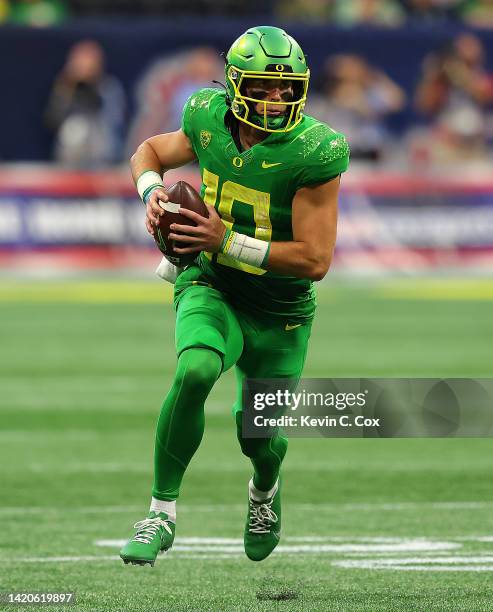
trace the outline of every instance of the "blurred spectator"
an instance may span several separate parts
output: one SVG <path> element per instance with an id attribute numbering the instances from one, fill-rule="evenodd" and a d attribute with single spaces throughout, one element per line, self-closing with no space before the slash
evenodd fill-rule
<path id="1" fill-rule="evenodd" d="M 462 18 L 464 22 L 476 27 L 493 27 L 493 0 L 470 0 L 465 2 L 464 6 L 461 12 Z"/>
<path id="2" fill-rule="evenodd" d="M 276 16 L 280 19 L 293 20 L 305 22 L 327 22 L 331 20 L 333 16 L 335 4 L 335 0 L 277 0 L 276 7 Z"/>
<path id="3" fill-rule="evenodd" d="M 62 0 L 12 0 L 10 12 L 10 21 L 17 24 L 21 25 L 41 27 L 51 26 L 61 22 L 67 17 L 67 10 L 65 4 Z"/>
<path id="4" fill-rule="evenodd" d="M 361 25 L 397 26 L 402 23 L 405 18 L 405 12 L 397 0 L 354 0 L 349 2 L 348 0 L 337 0 L 333 17 L 333 21 L 337 24 L 342 26 L 349 27 Z"/>
<path id="5" fill-rule="evenodd" d="M 139 17 L 161 16 L 167 18 L 178 15 L 194 17 L 211 16 L 230 16 L 235 17 L 256 15 L 264 15 L 270 12 L 270 0 L 266 4 L 265 0 L 250 0 L 246 3 L 242 0 L 190 0 L 186 3 L 181 0 L 70 0 L 71 10 L 75 16 L 105 16 L 110 17 L 116 15 L 134 16 Z"/>
<path id="6" fill-rule="evenodd" d="M 46 113 L 46 124 L 55 134 L 55 158 L 58 162 L 75 167 L 93 167 L 118 161 L 122 158 L 123 126 L 125 110 L 125 100 L 122 87 L 117 79 L 105 73 L 103 49 L 96 41 L 86 40 L 75 44 L 70 51 L 64 67 L 54 84 Z"/>
<path id="7" fill-rule="evenodd" d="M 350 27 L 356 25 L 398 26 L 408 18 L 421 21 L 434 21 L 438 19 L 455 18 L 466 0 L 277 0 L 276 9 L 278 18 L 309 22 L 330 22 L 343 26 Z"/>
<path id="8" fill-rule="evenodd" d="M 381 71 L 370 66 L 364 58 L 356 55 L 337 55 L 327 59 L 323 74 L 323 95 L 310 97 L 306 112 L 329 124 L 346 135 L 351 146 L 352 156 L 359 159 L 378 160 L 384 152 L 387 135 L 384 120 L 387 115 L 400 111 L 405 105 L 405 95 L 402 89 Z"/>
<path id="9" fill-rule="evenodd" d="M 218 87 L 213 80 L 224 81 L 224 63 L 218 52 L 210 48 L 198 48 L 191 51 L 180 53 L 168 58 L 160 60 L 151 66 L 142 79 L 138 87 L 137 98 L 137 116 L 131 130 L 127 150 L 132 152 L 145 139 L 155 134 L 173 131 L 180 127 L 183 107 L 188 97 L 197 90 L 207 87 Z"/>
<path id="10" fill-rule="evenodd" d="M 409 18 L 421 21 L 436 21 L 440 19 L 452 19 L 457 17 L 465 0 L 401 0 Z"/>
<path id="11" fill-rule="evenodd" d="M 438 53 L 433 53 L 426 57 L 423 66 L 423 76 L 417 88 L 415 103 L 418 110 L 431 119 L 434 132 L 433 147 L 442 147 L 446 155 L 480 155 L 486 150 L 487 136 L 487 118 L 488 107 L 493 101 L 493 76 L 484 67 L 484 51 L 481 43 L 475 35 L 466 33 L 458 36 L 450 48 Z"/>

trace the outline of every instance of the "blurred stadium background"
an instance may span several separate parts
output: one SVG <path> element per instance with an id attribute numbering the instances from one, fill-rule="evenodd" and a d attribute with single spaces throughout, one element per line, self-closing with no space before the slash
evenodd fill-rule
<path id="1" fill-rule="evenodd" d="M 276 595 L 295 594 L 282 606 L 290 610 L 490 610 L 493 593 L 482 572 L 493 571 L 492 449 L 490 440 L 293 440 L 286 464 L 286 549 L 259 567 L 248 563 L 241 555 L 244 491 L 250 468 L 236 446 L 230 408 L 234 386 L 230 372 L 221 379 L 209 400 L 206 437 L 185 481 L 182 505 L 179 546 L 151 573 L 119 567 L 116 542 L 145 511 L 150 488 L 154 424 L 174 368 L 172 290 L 152 275 L 160 256 L 142 224 L 144 211 L 132 184 L 127 160 L 139 142 L 153 134 L 178 128 L 182 105 L 191 92 L 221 78 L 221 53 L 248 26 L 264 23 L 284 26 L 304 47 L 312 72 L 308 111 L 347 134 L 352 150 L 351 170 L 343 177 L 338 245 L 333 269 L 319 287 L 319 306 L 305 376 L 492 376 L 493 302 L 493 2 L 487 0 L 255 0 L 245 3 L 234 0 L 70 0 L 0 0 L 0 310 L 2 321 L 0 445 L 4 537 L 0 543 L 0 590 L 78 590 L 80 609 L 207 610 L 273 609 Z M 197 168 L 190 166 L 169 173 L 168 183 L 180 178 L 199 185 Z"/>

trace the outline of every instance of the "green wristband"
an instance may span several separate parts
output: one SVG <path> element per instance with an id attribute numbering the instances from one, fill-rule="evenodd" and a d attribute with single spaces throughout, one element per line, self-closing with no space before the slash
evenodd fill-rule
<path id="1" fill-rule="evenodd" d="M 233 231 L 228 228 L 227 227 L 222 241 L 220 246 L 219 251 L 220 253 L 224 253 L 224 248 L 232 232 Z"/>
<path id="2" fill-rule="evenodd" d="M 159 184 L 156 183 L 148 187 L 144 192 L 142 196 L 142 200 L 145 205 L 146 205 L 149 198 L 153 191 L 157 188 L 163 188 L 163 185 Z"/>

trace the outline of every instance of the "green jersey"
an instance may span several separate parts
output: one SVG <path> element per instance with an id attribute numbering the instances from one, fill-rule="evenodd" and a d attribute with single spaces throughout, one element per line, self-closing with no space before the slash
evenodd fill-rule
<path id="1" fill-rule="evenodd" d="M 227 227 L 237 232 L 266 241 L 292 241 L 292 202 L 297 190 L 306 185 L 325 182 L 345 171 L 348 165 L 349 148 L 344 136 L 311 117 L 305 116 L 297 127 L 287 133 L 270 133 L 263 141 L 244 151 L 239 151 L 225 121 L 228 110 L 224 91 L 210 88 L 201 90 L 191 96 L 184 107 L 182 129 L 191 142 L 199 163 L 202 180 L 201 195 L 206 203 L 214 206 Z M 315 308 L 315 294 L 312 281 L 283 275 L 242 263 L 226 255 L 202 252 L 198 263 L 207 281 L 223 292 L 236 306 L 271 316 L 279 316 L 289 321 L 302 322 L 312 319 Z"/>

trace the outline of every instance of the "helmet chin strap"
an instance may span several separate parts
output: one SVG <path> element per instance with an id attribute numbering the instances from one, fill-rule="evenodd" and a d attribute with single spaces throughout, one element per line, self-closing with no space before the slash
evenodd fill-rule
<path id="1" fill-rule="evenodd" d="M 285 126 L 287 122 L 287 115 L 286 113 L 282 115 L 277 117 L 271 117 L 267 116 L 267 127 L 270 129 L 279 129 Z M 259 125 L 260 127 L 264 127 L 264 117 L 254 112 L 251 116 L 252 123 Z"/>
<path id="2" fill-rule="evenodd" d="M 267 128 L 277 130 L 282 128 L 286 125 L 288 118 L 288 113 L 284 112 L 281 116 L 273 117 L 267 115 Z M 254 104 L 251 103 L 249 116 L 252 122 L 260 127 L 264 127 L 264 115 L 256 112 Z"/>

